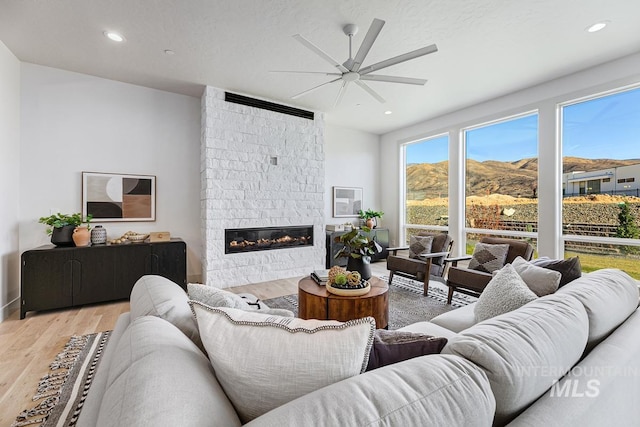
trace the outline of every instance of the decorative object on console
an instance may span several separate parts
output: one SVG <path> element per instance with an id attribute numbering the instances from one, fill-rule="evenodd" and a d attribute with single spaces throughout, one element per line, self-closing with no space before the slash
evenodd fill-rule
<path id="1" fill-rule="evenodd" d="M 97 225 L 91 229 L 91 242 L 93 245 L 104 244 L 107 242 L 107 233 L 106 229 L 104 229 L 102 225 Z"/>
<path id="2" fill-rule="evenodd" d="M 170 239 L 170 232 L 166 231 L 167 232 L 150 232 L 150 242 L 160 242 L 169 241 Z"/>
<path id="3" fill-rule="evenodd" d="M 82 215 L 91 215 L 95 218 L 104 221 L 118 222 L 131 221 L 155 221 L 156 209 L 155 211 L 156 176 L 144 175 L 116 174 L 106 173 L 82 172 Z"/>
<path id="4" fill-rule="evenodd" d="M 363 199 L 363 189 L 354 187 L 337 187 L 333 186 L 333 217 L 358 217 L 358 212 L 362 209 Z"/>
<path id="5" fill-rule="evenodd" d="M 360 219 L 364 220 L 365 225 L 369 228 L 372 229 L 376 228 L 378 224 L 377 218 L 382 218 L 385 212 L 379 211 L 374 211 L 371 208 L 365 211 L 359 210 L 358 215 Z"/>
<path id="6" fill-rule="evenodd" d="M 73 234 L 76 227 L 81 226 L 84 222 L 88 226 L 92 218 L 92 215 L 88 215 L 84 220 L 81 213 L 67 214 L 57 213 L 49 216 L 39 218 L 39 222 L 48 226 L 46 230 L 47 234 L 51 236 L 51 242 L 57 246 L 74 246 Z"/>
<path id="7" fill-rule="evenodd" d="M 88 224 L 87 226 L 79 226 L 74 229 L 72 236 L 74 243 L 76 247 L 85 247 L 90 245 L 91 241 L 91 236 Z"/>
<path id="8" fill-rule="evenodd" d="M 371 277 L 371 271 L 370 266 L 371 256 L 382 251 L 382 247 L 373 239 L 364 234 L 360 233 L 360 230 L 355 229 L 349 232 L 336 237 L 336 241 L 341 243 L 345 246 L 339 250 L 335 257 L 348 257 L 347 268 L 350 271 L 358 271 L 361 275 L 362 279 L 367 280 Z M 366 233 L 371 231 L 367 226 L 361 229 Z"/>

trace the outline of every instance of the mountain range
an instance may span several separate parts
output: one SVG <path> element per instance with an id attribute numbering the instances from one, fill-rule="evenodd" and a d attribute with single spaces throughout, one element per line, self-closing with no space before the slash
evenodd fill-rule
<path id="1" fill-rule="evenodd" d="M 537 189 L 538 158 L 528 158 L 511 162 L 491 161 L 478 162 L 470 159 L 466 160 L 467 190 L 467 196 L 475 195 L 482 196 L 495 193 L 514 196 L 531 197 Z M 407 190 L 410 199 L 421 199 L 447 196 L 448 161 L 431 164 L 429 163 L 411 164 L 407 166 Z M 589 171 L 629 165 L 640 163 L 640 159 L 623 160 L 607 159 L 590 159 L 574 157 L 563 157 L 563 173 L 578 171 Z"/>

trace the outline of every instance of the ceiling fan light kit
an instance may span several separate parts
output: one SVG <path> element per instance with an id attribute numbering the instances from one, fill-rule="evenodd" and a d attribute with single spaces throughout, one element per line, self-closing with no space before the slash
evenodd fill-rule
<path id="1" fill-rule="evenodd" d="M 321 74 L 335 78 L 292 96 L 291 99 L 296 99 L 332 83 L 341 82 L 340 88 L 334 103 L 334 108 L 340 103 L 348 85 L 353 82 L 382 104 L 386 100 L 363 81 L 374 81 L 415 85 L 424 85 L 427 81 L 426 79 L 381 75 L 374 75 L 370 73 L 438 51 L 437 46 L 434 44 L 361 68 L 364 61 L 386 21 L 374 19 L 368 30 L 360 47 L 354 58 L 352 54 L 352 37 L 358 33 L 358 27 L 354 24 L 345 25 L 342 30 L 349 38 L 349 58 L 341 64 L 314 44 L 299 34 L 293 36 L 297 41 L 336 68 L 336 72 L 290 71 L 275 71 L 277 72 L 311 74 Z"/>

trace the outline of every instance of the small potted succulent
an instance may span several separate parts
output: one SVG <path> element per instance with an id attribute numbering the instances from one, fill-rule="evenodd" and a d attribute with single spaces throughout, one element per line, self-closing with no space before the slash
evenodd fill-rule
<path id="1" fill-rule="evenodd" d="M 88 230 L 89 224 L 92 218 L 92 215 L 88 215 L 84 220 L 81 213 L 67 214 L 58 213 L 49 216 L 39 218 L 39 222 L 48 226 L 46 230 L 47 234 L 51 236 L 51 242 L 57 246 L 74 246 L 73 234 L 75 229 L 85 223 Z"/>
<path id="2" fill-rule="evenodd" d="M 361 210 L 357 211 L 360 218 L 365 221 L 365 225 L 369 228 L 376 228 L 378 224 L 377 223 L 377 218 L 382 218 L 385 212 L 380 211 L 376 211 L 369 209 L 365 211 Z"/>

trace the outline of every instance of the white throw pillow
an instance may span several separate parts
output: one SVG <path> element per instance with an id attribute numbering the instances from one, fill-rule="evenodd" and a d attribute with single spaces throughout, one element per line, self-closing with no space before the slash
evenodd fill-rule
<path id="1" fill-rule="evenodd" d="M 533 265 L 521 257 L 516 257 L 512 264 L 515 270 L 531 290 L 539 297 L 554 293 L 558 288 L 562 276 L 561 273 L 556 271 L 547 269 Z"/>
<path id="2" fill-rule="evenodd" d="M 375 329 L 375 320 L 371 317 L 346 322 L 311 320 L 266 315 L 255 311 L 244 311 L 228 308 L 214 308 L 195 301 L 189 301 L 196 317 L 201 336 L 217 378 L 244 423 L 305 394 L 364 372 L 367 366 Z M 336 399 L 348 399 L 348 396 L 336 396 Z"/>
<path id="3" fill-rule="evenodd" d="M 485 320 L 514 310 L 537 298 L 536 294 L 531 291 L 526 284 L 520 277 L 511 264 L 507 264 L 501 270 L 497 271 L 480 296 L 474 308 L 474 314 L 477 321 L 480 322 Z"/>

